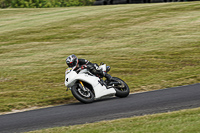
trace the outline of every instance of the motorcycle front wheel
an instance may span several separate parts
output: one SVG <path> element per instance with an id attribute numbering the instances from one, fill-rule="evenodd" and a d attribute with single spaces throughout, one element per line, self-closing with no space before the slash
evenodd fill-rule
<path id="1" fill-rule="evenodd" d="M 121 98 L 126 97 L 129 95 L 130 91 L 128 86 L 122 79 L 115 77 L 113 77 L 111 81 L 112 83 L 112 81 L 116 82 L 116 81 L 120 84 L 118 85 L 114 85 L 113 87 L 116 91 L 115 97 L 116 96 Z"/>
<path id="2" fill-rule="evenodd" d="M 74 97 L 78 100 L 83 103 L 92 103 L 94 101 L 94 97 L 95 97 L 93 92 L 90 88 L 89 86 L 84 85 L 85 90 L 84 90 L 81 88 L 79 82 L 78 84 L 72 87 L 71 90 L 72 93 Z"/>

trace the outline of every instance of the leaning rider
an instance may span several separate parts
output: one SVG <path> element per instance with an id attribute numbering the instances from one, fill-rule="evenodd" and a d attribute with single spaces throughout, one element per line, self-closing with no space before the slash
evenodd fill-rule
<path id="1" fill-rule="evenodd" d="M 83 59 L 79 59 L 73 54 L 71 55 L 68 57 L 67 56 L 66 63 L 69 66 L 67 67 L 73 68 L 73 70 L 83 69 L 87 68 L 91 73 L 97 76 L 98 75 L 102 77 L 104 77 L 109 81 L 111 81 L 112 77 L 112 76 L 108 74 L 105 72 L 104 72 L 100 69 L 99 68 L 97 64 L 94 64 L 90 62 L 87 60 Z"/>

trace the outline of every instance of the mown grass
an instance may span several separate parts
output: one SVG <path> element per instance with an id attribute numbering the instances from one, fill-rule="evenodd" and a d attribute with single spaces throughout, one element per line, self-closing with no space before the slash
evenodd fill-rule
<path id="1" fill-rule="evenodd" d="M 60 127 L 46 129 L 28 132 L 29 133 L 180 133 L 199 133 L 200 129 L 199 125 L 200 123 L 200 108 L 195 108 L 197 109 L 191 109 L 173 112 L 150 115 L 143 116 L 137 117 L 127 118 L 115 120 L 98 122 L 89 124 L 85 124 L 72 126 Z"/>
<path id="2" fill-rule="evenodd" d="M 138 4 L 83 7 L 61 8 L 37 9 L 0 9 L 0 71 L 1 75 L 0 80 L 1 84 L 0 89 L 0 112 L 10 111 L 13 109 L 19 109 L 32 107 L 74 102 L 74 99 L 70 92 L 65 93 L 64 78 L 64 74 L 66 67 L 65 60 L 68 55 L 75 54 L 80 58 L 84 58 L 96 63 L 104 62 L 112 67 L 110 75 L 119 77 L 125 80 L 128 84 L 132 92 L 145 91 L 196 83 L 200 82 L 200 22 L 200 2 L 185 2 L 181 3 Z"/>

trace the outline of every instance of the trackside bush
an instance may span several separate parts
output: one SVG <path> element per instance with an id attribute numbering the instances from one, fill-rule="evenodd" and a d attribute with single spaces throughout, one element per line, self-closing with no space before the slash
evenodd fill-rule
<path id="1" fill-rule="evenodd" d="M 95 0 L 0 0 L 0 8 L 5 8 L 9 7 L 16 8 L 41 8 L 58 7 L 62 7 L 79 6 L 86 6 L 91 5 L 93 4 Z"/>
<path id="2" fill-rule="evenodd" d="M 12 2 L 12 0 L 0 0 L 0 8 L 5 8 L 10 6 Z"/>

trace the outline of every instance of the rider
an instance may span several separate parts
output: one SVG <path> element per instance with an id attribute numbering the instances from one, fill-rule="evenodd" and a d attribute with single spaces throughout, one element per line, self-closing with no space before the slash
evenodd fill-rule
<path id="1" fill-rule="evenodd" d="M 108 74 L 105 71 L 104 73 L 101 69 L 97 69 L 99 68 L 97 64 L 94 64 L 90 62 L 87 60 L 83 59 L 79 59 L 73 54 L 71 55 L 68 57 L 67 56 L 66 63 L 68 66 L 69 67 L 74 69 L 75 70 L 87 68 L 91 73 L 97 76 L 98 75 L 102 77 L 104 77 L 109 81 L 111 81 L 112 77 L 112 76 Z"/>

